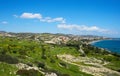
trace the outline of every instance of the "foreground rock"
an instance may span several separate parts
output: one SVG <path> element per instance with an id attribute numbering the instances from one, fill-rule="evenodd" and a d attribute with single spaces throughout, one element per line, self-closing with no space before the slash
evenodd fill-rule
<path id="1" fill-rule="evenodd" d="M 57 74 L 55 73 L 46 73 L 45 76 L 57 76 Z"/>
<path id="2" fill-rule="evenodd" d="M 37 66 L 32 67 L 22 63 L 18 63 L 17 65 L 16 63 L 16 67 L 20 68 L 19 69 L 16 73 L 18 75 L 24 76 L 22 75 L 31 76 L 57 76 L 57 74 L 52 72 L 44 72 L 40 71 L 40 68 L 36 67 Z"/>

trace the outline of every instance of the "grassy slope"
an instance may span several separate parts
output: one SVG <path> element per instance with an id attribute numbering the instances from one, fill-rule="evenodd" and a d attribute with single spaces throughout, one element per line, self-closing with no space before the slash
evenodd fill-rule
<path id="1" fill-rule="evenodd" d="M 31 63 L 33 65 L 39 66 L 39 63 L 43 63 L 45 66 L 41 67 L 45 70 L 42 71 L 45 71 L 52 72 L 52 71 L 57 73 L 62 76 L 62 75 L 77 76 L 83 75 L 84 76 L 91 76 L 91 75 L 81 72 L 80 72 L 78 67 L 77 66 L 66 63 L 60 60 L 55 56 L 58 54 L 62 54 L 66 53 L 67 54 L 71 54 L 76 56 L 80 55 L 79 54 L 74 47 L 66 47 L 65 45 L 65 47 L 54 45 L 52 45 L 40 43 L 34 41 L 24 40 L 26 39 L 19 40 L 15 38 L 1 38 L 0 41 L 1 42 L 0 47 L 0 51 L 1 55 L 4 54 L 6 54 L 16 58 L 21 62 L 26 64 Z M 16 72 L 17 68 L 16 68 L 13 63 L 13 65 L 6 63 L 0 63 L 1 65 L 0 64 L 1 69 L 6 69 L 6 71 L 1 71 L 0 75 L 1 74 L 3 76 L 8 76 L 9 71 L 14 72 Z M 14 76 L 15 73 L 11 75 L 9 76 Z M 62 67 L 60 64 L 61 62 L 63 65 Z M 44 54 L 44 57 L 42 57 L 43 55 Z M 44 53 L 43 52 L 44 50 Z M 6 65 L 8 66 L 5 66 Z"/>
<path id="2" fill-rule="evenodd" d="M 17 58 L 19 61 L 20 62 L 27 64 L 29 63 L 36 66 L 41 67 L 45 70 L 42 71 L 51 72 L 55 72 L 62 76 L 62 75 L 66 74 L 72 76 L 92 76 L 90 75 L 79 71 L 79 68 L 75 65 L 69 64 L 60 60 L 57 58 L 57 54 L 70 54 L 75 56 L 79 56 L 80 54 L 75 47 L 69 46 L 65 46 L 53 45 L 41 43 L 35 41 L 29 40 L 24 39 L 20 40 L 16 38 L 1 38 L 0 36 L 0 55 L 5 54 L 9 55 L 14 58 Z M 105 65 L 105 66 L 109 68 L 117 71 L 120 70 L 120 58 L 117 56 L 109 54 L 105 54 L 104 52 L 96 52 L 96 49 L 90 48 L 83 46 L 83 49 L 86 50 L 88 58 L 89 57 L 94 57 L 101 60 L 109 62 L 109 64 Z M 3 63 L 0 63 L 0 70 L 1 68 L 0 73 L 3 76 L 14 76 L 15 76 L 15 73 L 12 72 L 17 72 L 18 68 L 11 64 L 5 63 L 1 62 Z M 44 66 L 39 66 L 39 62 L 40 63 L 44 64 Z M 11 75 L 10 75 L 10 71 L 11 73 L 12 71 Z M 5 69 L 5 71 L 2 70 Z M 98 48 L 97 51 L 99 50 Z"/>

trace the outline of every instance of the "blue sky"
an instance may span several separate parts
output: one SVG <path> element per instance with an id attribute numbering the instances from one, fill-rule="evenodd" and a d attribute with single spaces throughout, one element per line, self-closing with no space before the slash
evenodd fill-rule
<path id="1" fill-rule="evenodd" d="M 112 37 L 120 37 L 120 0 L 0 0 L 0 29 L 1 31 L 16 32 L 27 32 L 42 33 L 46 32 L 51 33 L 62 33 L 69 34 L 86 35 L 90 34 L 92 35 L 96 35 Z"/>

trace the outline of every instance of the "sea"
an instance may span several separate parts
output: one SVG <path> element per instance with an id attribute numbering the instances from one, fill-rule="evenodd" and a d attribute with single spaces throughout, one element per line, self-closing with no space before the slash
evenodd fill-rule
<path id="1" fill-rule="evenodd" d="M 110 40 L 104 40 L 96 41 L 92 43 L 90 43 L 94 46 L 106 49 L 112 52 L 120 54 L 120 39 L 114 39 Z"/>

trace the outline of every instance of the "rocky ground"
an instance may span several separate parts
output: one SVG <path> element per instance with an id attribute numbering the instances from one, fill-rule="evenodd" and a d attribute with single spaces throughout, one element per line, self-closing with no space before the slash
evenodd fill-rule
<path id="1" fill-rule="evenodd" d="M 58 57 L 59 58 L 64 61 L 71 64 L 78 66 L 80 69 L 80 71 L 85 72 L 89 74 L 91 74 L 95 76 L 120 76 L 120 73 L 112 70 L 105 67 L 103 66 L 108 63 L 106 62 L 102 63 L 104 62 L 101 60 L 96 59 L 96 58 L 82 57 L 77 57 L 70 55 L 65 54 L 63 55 L 57 55 Z"/>

